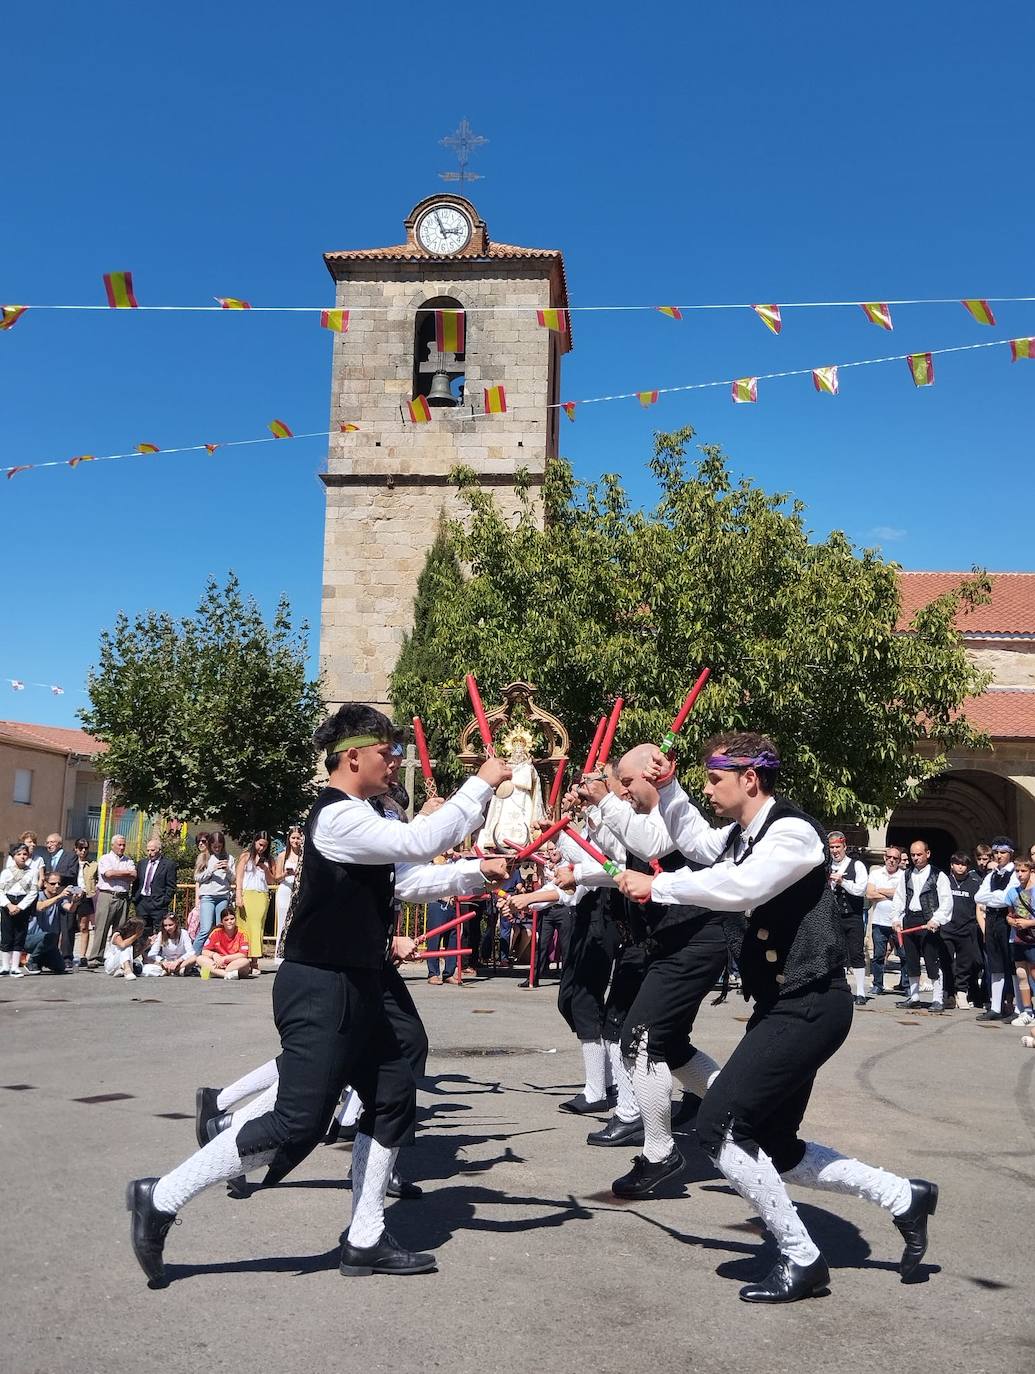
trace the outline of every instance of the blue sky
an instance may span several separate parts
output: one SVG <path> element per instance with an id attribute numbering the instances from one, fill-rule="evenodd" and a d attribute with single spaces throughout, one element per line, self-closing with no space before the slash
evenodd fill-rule
<path id="1" fill-rule="evenodd" d="M 102 272 L 130 268 L 142 303 L 205 304 L 218 293 L 266 304 L 332 304 L 322 251 L 399 242 L 403 217 L 452 163 L 438 142 L 465 114 L 490 141 L 472 164 L 485 176 L 471 195 L 497 239 L 564 250 L 572 304 L 1035 296 L 1031 273 L 1030 70 L 1035 14 L 1029 3 L 736 6 L 541 4 L 446 12 L 397 0 L 387 25 L 378 6 L 233 0 L 171 7 L 62 1 L 51 7 L 16 6 L 5 18 L 3 162 L 6 206 L 0 224 L 0 301 L 99 303 Z M 836 527 L 914 568 L 1032 569 L 1031 466 L 1035 363 L 1010 364 L 1006 349 L 938 358 L 936 386 L 915 390 L 903 362 L 843 372 L 839 397 L 817 396 L 807 377 L 762 383 L 757 406 L 733 406 L 725 388 L 666 398 L 648 412 L 632 401 L 583 408 L 561 437 L 580 477 L 620 469 L 636 500 L 652 499 L 645 467 L 653 430 L 693 423 L 702 441 L 721 443 L 737 471 L 805 500 L 816 533 Z M 25 473 L 2 485 L 7 622 L 0 657 L 0 716 L 72 725 L 99 632 L 121 610 L 192 608 L 208 574 L 234 569 L 266 608 L 284 591 L 317 640 L 322 553 L 324 445 L 313 440 Z M 330 338 L 308 315 L 37 312 L 0 337 L 0 467 L 92 453 L 260 436 L 275 415 L 300 432 L 327 428 Z M 567 399 L 1035 334 L 1035 304 L 998 305 L 996 330 L 981 329 L 959 306 L 897 308 L 892 335 L 867 324 L 860 311 L 786 311 L 782 336 L 772 337 L 750 313 L 578 317 L 562 390 Z M 6 678 L 64 685 L 61 699 L 34 685 L 12 694 Z"/>

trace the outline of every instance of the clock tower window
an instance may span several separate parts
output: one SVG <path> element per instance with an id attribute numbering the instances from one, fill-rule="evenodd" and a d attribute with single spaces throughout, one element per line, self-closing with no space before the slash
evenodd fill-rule
<path id="1" fill-rule="evenodd" d="M 445 296 L 439 296 L 425 301 L 416 309 L 414 329 L 413 396 L 425 396 L 431 406 L 458 406 L 463 404 L 465 370 L 467 318 L 464 308 L 458 300 Z M 435 312 L 440 310 L 459 311 L 465 337 L 465 350 L 439 352 L 437 345 Z"/>

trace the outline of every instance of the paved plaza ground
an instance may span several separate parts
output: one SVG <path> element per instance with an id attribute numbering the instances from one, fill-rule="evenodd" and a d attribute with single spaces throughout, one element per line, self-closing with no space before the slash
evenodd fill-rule
<path id="1" fill-rule="evenodd" d="M 758 1269 L 759 1240 L 751 1209 L 718 1178 L 690 1132 L 678 1138 L 689 1163 L 685 1181 L 657 1200 L 621 1205 L 608 1190 L 633 1151 L 586 1148 L 587 1121 L 558 1112 L 557 1103 L 581 1086 L 578 1046 L 557 1015 L 552 986 L 529 994 L 503 975 L 460 989 L 412 984 L 432 1045 L 419 1144 L 404 1156 L 406 1170 L 426 1186 L 423 1200 L 393 1204 L 389 1224 L 402 1242 L 438 1253 L 439 1273 L 407 1279 L 342 1279 L 337 1272 L 338 1238 L 348 1217 L 347 1146 L 321 1147 L 279 1188 L 236 1202 L 215 1187 L 188 1208 L 166 1242 L 170 1287 L 151 1292 L 131 1255 L 123 1194 L 129 1177 L 165 1171 L 193 1150 L 194 1087 L 225 1083 L 275 1052 L 270 975 L 246 984 L 76 976 L 5 982 L 0 990 L 0 1124 L 4 1169 L 2 1251 L 4 1306 L 3 1367 L 13 1372 L 362 1370 L 580 1373 L 587 1371 L 1018 1370 L 1030 1365 L 1035 1338 L 1027 1228 L 1034 1214 L 1035 1054 L 1022 1049 L 1018 1030 L 978 1027 L 971 1012 L 935 1018 L 900 1013 L 888 997 L 858 1012 L 849 1041 L 821 1077 L 806 1125 L 809 1136 L 893 1169 L 936 1179 L 942 1187 L 925 1282 L 903 1287 L 894 1271 L 901 1243 L 886 1214 L 852 1198 L 796 1190 L 796 1198 L 833 1271 L 832 1296 L 784 1308 L 748 1307 L 736 1292 Z M 744 1005 L 734 994 L 725 1006 L 702 1011 L 699 1044 L 722 1061 L 743 1031 Z"/>

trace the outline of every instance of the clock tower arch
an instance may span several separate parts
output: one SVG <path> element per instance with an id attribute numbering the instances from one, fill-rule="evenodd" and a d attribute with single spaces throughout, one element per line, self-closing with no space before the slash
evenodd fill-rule
<path id="1" fill-rule="evenodd" d="M 351 311 L 347 332 L 333 335 L 330 440 L 324 483 L 326 498 L 320 661 L 329 701 L 360 700 L 387 710 L 389 677 L 411 620 L 416 583 L 442 515 L 461 518 L 466 510 L 448 476 L 458 464 L 472 469 L 506 513 L 519 510 L 515 476 L 524 469 L 535 496 L 542 483 L 547 459 L 557 455 L 561 360 L 572 338 L 537 325 L 536 310 L 568 308 L 563 259 L 559 251 L 494 242 L 473 203 L 461 196 L 439 193 L 418 203 L 404 221 L 405 242 L 385 247 L 327 252 L 324 260 L 336 284 L 336 307 Z M 435 309 L 463 310 L 464 347 L 453 352 L 436 350 Z M 506 414 L 483 415 L 483 388 L 497 384 L 506 387 Z M 427 397 L 432 416 L 428 424 L 411 423 L 406 403 L 418 394 Z"/>

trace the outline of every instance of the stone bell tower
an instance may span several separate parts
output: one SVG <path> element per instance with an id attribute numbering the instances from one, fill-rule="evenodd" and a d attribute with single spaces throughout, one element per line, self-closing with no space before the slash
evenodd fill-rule
<path id="1" fill-rule="evenodd" d="M 514 474 L 527 469 L 534 490 L 542 483 L 546 459 L 557 455 L 561 356 L 571 347 L 571 335 L 539 326 L 536 311 L 568 308 L 562 253 L 495 242 L 471 201 L 442 193 L 421 201 L 405 220 L 405 242 L 393 246 L 330 252 L 324 258 L 336 285 L 336 306 L 350 312 L 347 332 L 334 334 L 328 457 L 320 657 L 330 701 L 360 700 L 385 709 L 389 676 L 410 623 L 416 583 L 442 514 L 459 517 L 465 509 L 447 475 L 458 464 L 474 470 L 504 511 L 518 510 Z M 462 312 L 463 339 L 436 335 L 436 311 Z M 484 415 L 483 388 L 504 386 L 507 413 Z M 420 396 L 429 403 L 430 423 L 412 423 L 407 403 Z"/>

